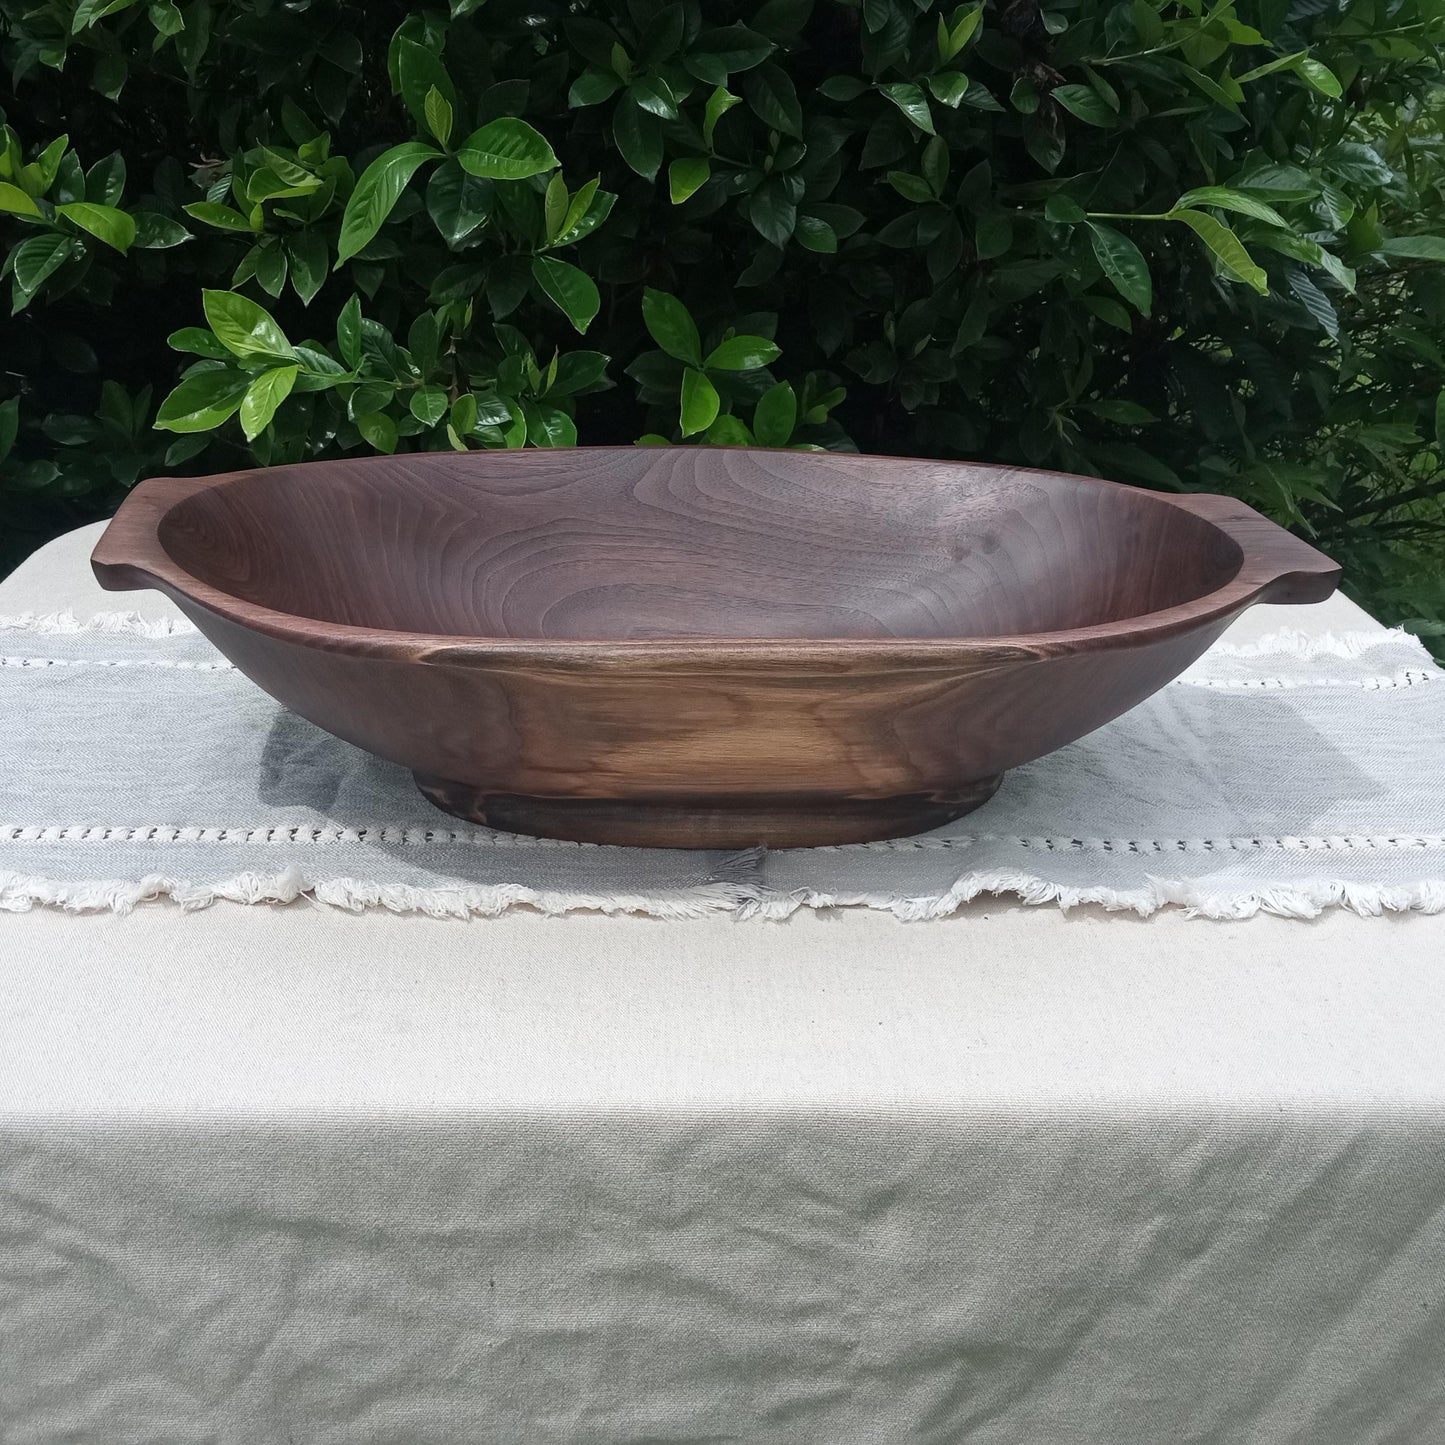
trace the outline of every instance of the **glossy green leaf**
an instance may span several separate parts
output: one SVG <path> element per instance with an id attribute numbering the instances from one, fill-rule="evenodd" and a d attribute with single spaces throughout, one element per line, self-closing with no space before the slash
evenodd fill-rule
<path id="1" fill-rule="evenodd" d="M 544 403 L 524 401 L 523 405 L 527 426 L 527 439 L 533 446 L 554 447 L 571 447 L 577 444 L 577 430 L 572 418 L 559 408 Z"/>
<path id="2" fill-rule="evenodd" d="M 371 411 L 358 414 L 354 419 L 358 430 L 365 441 L 377 451 L 387 454 L 395 453 L 398 441 L 398 433 L 396 423 L 388 416 L 380 412 Z"/>
<path id="3" fill-rule="evenodd" d="M 1143 47 L 1151 48 L 1160 44 L 1164 37 L 1164 26 L 1159 14 L 1156 0 L 1130 0 L 1130 11 L 1137 36 Z"/>
<path id="4" fill-rule="evenodd" d="M 25 165 L 21 171 L 22 188 L 33 196 L 44 196 L 54 182 L 62 159 L 68 147 L 69 135 L 61 135 L 50 142 L 33 161 Z"/>
<path id="5" fill-rule="evenodd" d="M 567 185 L 560 171 L 552 175 L 545 192 L 543 205 L 544 225 L 543 229 L 546 242 L 551 243 L 563 229 L 569 209 L 570 198 Z"/>
<path id="6" fill-rule="evenodd" d="M 346 205 L 342 221 L 335 268 L 339 269 L 346 261 L 364 249 L 384 224 L 412 177 L 420 167 L 440 154 L 432 146 L 412 141 L 393 147 L 374 160 L 361 175 Z"/>
<path id="7" fill-rule="evenodd" d="M 80 0 L 72 14 L 70 24 L 70 33 L 77 34 L 82 30 L 88 28 L 104 17 L 130 7 L 137 0 Z"/>
<path id="8" fill-rule="evenodd" d="M 288 340 L 269 312 L 245 296 L 231 291 L 205 290 L 202 294 L 206 319 L 217 339 L 235 355 L 242 358 L 260 357 L 293 360 L 294 353 Z"/>
<path id="9" fill-rule="evenodd" d="M 684 304 L 670 293 L 648 287 L 644 291 L 642 306 L 644 322 L 649 333 L 658 346 L 669 355 L 696 367 L 701 365 L 701 343 L 696 325 Z"/>
<path id="10" fill-rule="evenodd" d="M 906 172 L 890 171 L 885 178 L 904 199 L 916 204 L 930 204 L 935 198 L 934 190 L 921 178 Z"/>
<path id="11" fill-rule="evenodd" d="M 605 353 L 589 351 L 575 351 L 558 356 L 555 372 L 547 387 L 547 394 L 551 396 L 570 396 L 600 389 L 604 386 L 609 358 Z"/>
<path id="12" fill-rule="evenodd" d="M 1086 307 L 1102 320 L 1127 334 L 1132 332 L 1133 328 L 1129 313 L 1126 307 L 1112 297 L 1087 295 L 1082 298 Z"/>
<path id="13" fill-rule="evenodd" d="M 118 100 L 129 78 L 129 66 L 125 56 L 118 53 L 108 53 L 97 58 L 92 75 L 92 87 L 100 94 L 113 101 Z"/>
<path id="14" fill-rule="evenodd" d="M 718 415 L 720 400 L 713 383 L 700 371 L 689 367 L 684 373 L 681 386 L 680 419 L 681 434 L 685 437 L 706 430 Z"/>
<path id="15" fill-rule="evenodd" d="M 753 26 L 760 34 L 779 42 L 799 36 L 813 14 L 814 0 L 765 0 L 752 17 Z"/>
<path id="16" fill-rule="evenodd" d="M 172 0 L 151 0 L 148 9 L 149 19 L 159 35 L 167 38 L 182 32 L 185 27 L 183 15 Z"/>
<path id="17" fill-rule="evenodd" d="M 319 190 L 321 184 L 320 178 L 305 166 L 276 150 L 269 147 L 261 147 L 261 153 L 265 160 L 265 168 L 285 187 L 301 191 Z"/>
<path id="18" fill-rule="evenodd" d="M 1182 195 L 1176 204 L 1176 208 L 1189 208 L 1202 206 L 1210 206 L 1231 211 L 1257 219 L 1284 230 L 1291 230 L 1291 225 L 1273 207 L 1243 192 L 1220 186 L 1207 186 L 1193 189 Z"/>
<path id="19" fill-rule="evenodd" d="M 730 414 L 723 414 L 716 417 L 703 435 L 703 443 L 709 446 L 751 446 L 756 445 L 757 440 L 747 426 L 737 417 Z"/>
<path id="20" fill-rule="evenodd" d="M 564 187 L 562 191 L 565 207 L 559 225 L 551 229 L 553 241 L 557 241 L 566 236 L 572 236 L 583 219 L 592 210 L 594 199 L 598 195 L 601 177 L 593 177 L 569 197 Z M 549 185 L 549 197 L 556 178 Z"/>
<path id="21" fill-rule="evenodd" d="M 976 32 L 982 20 L 983 8 L 981 4 L 968 7 L 951 27 L 941 14 L 938 20 L 937 42 L 940 59 L 947 62 L 953 59 L 964 47 Z"/>
<path id="22" fill-rule="evenodd" d="M 1268 292 L 1268 282 L 1266 274 L 1252 259 L 1243 245 L 1232 230 L 1206 213 L 1185 208 L 1171 211 L 1172 218 L 1186 224 L 1197 234 L 1228 274 L 1248 284 L 1261 295 Z"/>
<path id="23" fill-rule="evenodd" d="M 774 64 L 764 64 L 746 73 L 743 82 L 743 93 L 751 109 L 768 128 L 796 137 L 802 137 L 802 109 L 792 80 L 784 70 Z"/>
<path id="24" fill-rule="evenodd" d="M 1045 219 L 1056 224 L 1077 224 L 1086 220 L 1086 214 L 1083 207 L 1071 197 L 1063 193 L 1056 193 L 1048 198 L 1044 208 Z"/>
<path id="25" fill-rule="evenodd" d="M 209 201 L 186 204 L 183 209 L 186 213 L 202 223 L 219 229 L 236 233 L 254 234 L 252 225 L 245 216 L 227 206 Z"/>
<path id="26" fill-rule="evenodd" d="M 1079 119 L 1091 125 L 1107 128 L 1115 123 L 1114 113 L 1099 94 L 1090 86 L 1078 84 L 1065 84 L 1054 88 L 1050 94 L 1052 99 Z"/>
<path id="27" fill-rule="evenodd" d="M 199 327 L 185 327 L 172 332 L 167 339 L 167 343 L 175 350 L 188 352 L 213 359 L 229 360 L 232 354 L 210 331 Z"/>
<path id="28" fill-rule="evenodd" d="M 431 85 L 427 91 L 423 103 L 424 121 L 429 132 L 439 144 L 445 147 L 450 139 L 454 121 L 454 106 L 436 85 Z"/>
<path id="29" fill-rule="evenodd" d="M 112 206 L 82 202 L 57 205 L 56 213 L 116 250 L 125 253 L 136 238 L 136 222 L 129 214 Z"/>
<path id="30" fill-rule="evenodd" d="M 1091 242 L 1094 253 L 1105 274 L 1122 296 L 1146 316 L 1150 315 L 1152 304 L 1152 282 L 1146 261 L 1136 245 L 1127 236 L 1111 227 L 1090 221 Z"/>
<path id="31" fill-rule="evenodd" d="M 878 86 L 879 91 L 896 106 L 918 128 L 929 134 L 935 133 L 931 114 L 927 100 L 919 86 L 910 82 L 897 82 Z"/>
<path id="32" fill-rule="evenodd" d="M 1307 57 L 1300 60 L 1296 67 L 1298 74 L 1313 88 L 1320 93 L 1331 98 L 1340 98 L 1343 93 L 1342 85 L 1337 76 L 1327 67 L 1319 61 Z"/>
<path id="33" fill-rule="evenodd" d="M 630 94 L 619 102 L 614 112 L 612 122 L 614 140 L 624 160 L 633 171 L 650 181 L 655 179 L 661 165 L 663 152 L 661 122 L 656 116 L 638 106 Z"/>
<path id="34" fill-rule="evenodd" d="M 349 380 L 351 376 L 344 365 L 324 351 L 302 344 L 293 347 L 300 371 L 295 386 L 297 392 L 326 390 L 343 380 Z"/>
<path id="35" fill-rule="evenodd" d="M 405 36 L 399 36 L 395 43 L 394 58 L 402 98 L 416 126 L 433 135 L 444 145 L 450 134 L 450 126 L 446 136 L 437 135 L 427 109 L 427 98 L 433 90 L 449 115 L 456 98 L 455 87 L 442 60 L 432 49 Z M 440 119 L 441 113 L 434 104 L 433 110 Z"/>
<path id="36" fill-rule="evenodd" d="M 117 152 L 101 158 L 85 172 L 83 200 L 94 204 L 114 207 L 120 202 L 124 191 L 127 171 L 124 157 Z"/>
<path id="37" fill-rule="evenodd" d="M 238 268 L 232 284 L 238 286 L 245 277 L 254 276 L 262 288 L 273 298 L 279 297 L 285 285 L 289 268 L 286 254 L 277 237 L 267 237 L 249 253 L 242 267 Z"/>
<path id="38" fill-rule="evenodd" d="M 969 91 L 970 83 L 969 77 L 957 72 L 937 72 L 926 77 L 926 83 L 935 100 L 951 108 L 957 108 L 964 100 Z"/>
<path id="39" fill-rule="evenodd" d="M 726 84 L 729 75 L 749 70 L 763 62 L 776 47 L 771 40 L 740 23 L 702 31 L 684 55 L 684 65 L 697 78 L 709 84 L 720 86 Z"/>
<path id="40" fill-rule="evenodd" d="M 1379 249 L 1388 256 L 1410 259 L 1445 261 L 1445 237 L 1421 235 L 1388 238 Z"/>
<path id="41" fill-rule="evenodd" d="M 1013 239 L 1013 224 L 1008 214 L 1001 212 L 989 212 L 979 217 L 975 229 L 975 250 L 980 260 L 989 260 L 1005 255 L 1009 249 Z"/>
<path id="42" fill-rule="evenodd" d="M 473 400 L 477 408 L 477 425 L 505 425 L 514 417 L 514 403 L 491 392 L 473 393 Z"/>
<path id="43" fill-rule="evenodd" d="M 139 211 L 132 213 L 136 230 L 132 245 L 138 249 L 157 250 L 171 249 L 191 239 L 191 233 L 178 222 L 154 212 Z"/>
<path id="44" fill-rule="evenodd" d="M 388 381 L 364 381 L 360 385 L 352 387 L 347 397 L 347 415 L 354 421 L 372 412 L 378 412 L 396 400 L 396 386 Z"/>
<path id="45" fill-rule="evenodd" d="M 458 150 L 458 159 L 465 170 L 474 175 L 491 179 L 518 180 L 548 171 L 558 166 L 557 158 L 545 138 L 526 122 L 512 117 L 506 117 L 489 122 L 474 132 Z"/>
<path id="46" fill-rule="evenodd" d="M 609 69 L 593 66 L 583 72 L 573 83 L 568 94 L 568 103 L 571 108 L 580 108 L 598 104 L 608 100 L 622 88 L 622 80 Z"/>
<path id="47" fill-rule="evenodd" d="M 963 104 L 976 109 L 1001 113 L 1006 109 L 985 85 L 971 78 L 963 99 Z"/>
<path id="48" fill-rule="evenodd" d="M 471 433 L 478 423 L 478 404 L 475 395 L 465 392 L 452 403 L 449 416 L 449 424 L 461 437 Z"/>
<path id="49" fill-rule="evenodd" d="M 1122 102 L 1119 94 L 1115 88 L 1109 84 L 1097 70 L 1087 64 L 1084 68 L 1090 85 L 1114 114 L 1119 114 L 1122 108 Z"/>
<path id="50" fill-rule="evenodd" d="M 639 76 L 628 85 L 628 94 L 635 104 L 664 120 L 674 120 L 678 113 L 678 101 L 671 88 L 661 76 Z"/>
<path id="51" fill-rule="evenodd" d="M 428 427 L 434 425 L 449 413 L 449 402 L 445 391 L 439 385 L 420 388 L 412 393 L 409 403 L 410 413 Z"/>
<path id="52" fill-rule="evenodd" d="M 1338 342 L 1340 335 L 1340 324 L 1338 314 L 1332 302 L 1306 272 L 1296 268 L 1291 268 L 1287 279 L 1290 290 L 1324 332 Z"/>
<path id="53" fill-rule="evenodd" d="M 722 342 L 707 355 L 704 362 L 705 368 L 732 371 L 754 370 L 769 365 L 780 355 L 780 347 L 766 338 L 750 335 L 738 335 Z"/>
<path id="54" fill-rule="evenodd" d="M 16 283 L 21 290 L 32 294 L 38 291 L 45 281 L 67 261 L 80 252 L 81 246 L 75 238 L 57 233 L 49 233 L 30 237 L 19 244 L 13 252 L 10 260 Z"/>
<path id="55" fill-rule="evenodd" d="M 1182 66 L 1181 71 L 1193 86 L 1214 103 L 1232 111 L 1237 109 L 1243 98 L 1243 93 L 1237 82 L 1226 75 L 1219 80 L 1192 67 Z"/>
<path id="56" fill-rule="evenodd" d="M 1093 414 L 1103 419 L 1120 425 L 1137 426 L 1150 424 L 1157 420 L 1154 414 L 1139 403 L 1125 399 L 1103 400 L 1092 404 L 1087 409 Z"/>
<path id="57" fill-rule="evenodd" d="M 705 157 L 683 157 L 670 163 L 668 174 L 670 200 L 675 204 L 681 204 L 691 197 L 710 178 L 710 165 Z"/>
<path id="58" fill-rule="evenodd" d="M 1274 73 L 1285 71 L 1294 71 L 1300 62 L 1308 57 L 1308 51 L 1302 50 L 1272 60 L 1237 76 L 1237 81 L 1242 85 Z"/>
<path id="59" fill-rule="evenodd" d="M 360 367 L 362 355 L 362 321 L 359 297 L 353 295 L 347 301 L 339 314 L 336 327 L 337 346 L 343 360 L 353 372 Z"/>
<path id="60" fill-rule="evenodd" d="M 598 189 L 598 180 L 594 179 L 584 185 L 572 199 L 562 230 L 553 243 L 557 247 L 572 244 L 590 234 L 607 219 L 616 200 L 615 194 Z"/>
<path id="61" fill-rule="evenodd" d="M 772 447 L 784 447 L 791 440 L 797 418 L 797 398 L 791 385 L 786 382 L 778 382 L 767 390 L 757 403 L 753 420 L 753 432 L 759 444 Z"/>
<path id="62" fill-rule="evenodd" d="M 1253 168 L 1235 180 L 1234 188 L 1265 196 L 1278 203 L 1297 200 L 1308 200 L 1321 194 L 1321 182 L 1300 167 L 1292 164 L 1273 163 Z"/>
<path id="63" fill-rule="evenodd" d="M 807 250 L 821 254 L 832 254 L 838 251 L 839 237 L 829 222 L 817 216 L 799 213 L 796 218 L 794 236 L 800 246 Z"/>
<path id="64" fill-rule="evenodd" d="M 240 420 L 246 441 L 253 441 L 269 426 L 278 408 L 290 393 L 297 377 L 299 367 L 291 365 L 269 369 L 256 376 L 245 392 L 240 407 Z"/>
<path id="65" fill-rule="evenodd" d="M 568 318 L 579 333 L 585 333 L 600 308 L 600 296 L 595 282 L 584 272 L 575 266 L 551 256 L 535 256 L 532 260 L 532 275 L 541 289 Z"/>
<path id="66" fill-rule="evenodd" d="M 731 93 L 724 86 L 720 85 L 714 89 L 705 105 L 703 129 L 704 143 L 711 148 L 713 144 L 716 126 L 724 114 L 733 107 L 742 103 L 741 97 Z"/>
<path id="67" fill-rule="evenodd" d="M 454 249 L 463 248 L 490 219 L 494 202 L 493 182 L 473 176 L 463 170 L 456 158 L 449 158 L 432 172 L 426 188 L 426 210 L 447 245 Z"/>
<path id="68" fill-rule="evenodd" d="M 948 148 L 942 137 L 934 135 L 924 146 L 921 159 L 920 170 L 935 196 L 942 197 L 946 188 L 950 170 L 950 162 Z"/>
<path id="69" fill-rule="evenodd" d="M 682 43 L 689 19 L 686 6 L 675 1 L 653 10 L 650 21 L 639 38 L 638 55 L 639 62 L 646 65 L 656 65 L 673 57 Z"/>
<path id="70" fill-rule="evenodd" d="M 770 177 L 749 197 L 748 216 L 754 227 L 763 238 L 775 246 L 782 247 L 791 239 L 796 225 L 797 211 L 795 195 L 786 188 L 783 177 Z"/>
<path id="71" fill-rule="evenodd" d="M 205 371 L 183 379 L 160 404 L 154 425 L 159 429 L 183 433 L 208 431 L 220 426 L 238 411 L 252 379 L 250 374 L 226 368 Z"/>
<path id="72" fill-rule="evenodd" d="M 324 239 L 319 232 L 307 229 L 287 237 L 285 244 L 292 286 L 304 305 L 309 305 L 324 282 L 327 274 L 327 251 Z"/>

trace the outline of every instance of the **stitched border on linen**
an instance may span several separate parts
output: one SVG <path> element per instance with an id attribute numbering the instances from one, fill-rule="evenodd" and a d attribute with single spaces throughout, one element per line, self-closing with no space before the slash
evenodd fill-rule
<path id="1" fill-rule="evenodd" d="M 497 832 L 482 828 L 461 829 L 397 825 L 243 827 L 50 825 L 46 826 L 0 825 L 0 844 L 19 843 L 300 845 L 307 846 L 378 843 L 409 846 L 459 845 L 477 847 L 575 849 L 607 846 Z M 1235 836 L 1169 839 L 1032 837 L 992 834 L 888 839 L 865 843 L 816 847 L 810 852 L 962 849 L 988 843 L 1001 843 L 1039 852 L 1153 855 L 1241 852 L 1337 852 L 1445 850 L 1445 835 L 1391 833 L 1359 835 L 1281 836 Z"/>

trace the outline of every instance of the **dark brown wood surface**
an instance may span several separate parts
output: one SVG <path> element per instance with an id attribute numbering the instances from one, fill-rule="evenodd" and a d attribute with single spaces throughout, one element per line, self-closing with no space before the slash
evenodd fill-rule
<path id="1" fill-rule="evenodd" d="M 1056 473 L 878 457 L 718 448 L 587 449 L 418 455 L 275 468 L 200 479 L 151 479 L 132 492 L 94 551 L 95 573 L 106 588 L 159 587 L 251 678 L 287 706 L 339 736 L 414 770 L 425 794 L 446 810 L 498 827 L 589 841 L 684 847 L 790 846 L 857 841 L 932 828 L 986 800 L 1003 772 L 1091 731 L 1173 679 L 1250 603 L 1320 601 L 1334 589 L 1339 569 L 1317 551 L 1229 497 L 1164 495 Z"/>

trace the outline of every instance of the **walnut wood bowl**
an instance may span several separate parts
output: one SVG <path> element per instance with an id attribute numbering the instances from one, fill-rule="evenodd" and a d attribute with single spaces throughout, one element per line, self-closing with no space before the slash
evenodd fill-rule
<path id="1" fill-rule="evenodd" d="M 1099 727 L 1176 677 L 1252 602 L 1318 602 L 1333 592 L 1339 571 L 1329 559 L 1235 500 L 1216 495 L 1163 495 L 1061 473 L 865 456 L 741 449 L 625 448 L 417 455 L 288 466 L 195 479 L 150 479 L 132 491 L 96 547 L 93 568 L 107 589 L 160 588 L 248 676 L 286 706 L 343 739 L 412 769 L 424 794 L 447 812 L 503 829 L 586 841 L 673 847 L 803 846 L 868 840 L 934 828 L 986 801 L 1005 772 Z"/>

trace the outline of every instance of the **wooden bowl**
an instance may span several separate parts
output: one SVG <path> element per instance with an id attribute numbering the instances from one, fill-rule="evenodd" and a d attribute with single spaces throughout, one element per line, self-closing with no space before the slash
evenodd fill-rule
<path id="1" fill-rule="evenodd" d="M 1227 496 L 1157 494 L 1093 479 L 1012 468 L 811 452 L 702 448 L 579 449 L 402 456 L 288 466 L 202 478 L 148 480 L 132 491 L 96 547 L 92 564 L 103 587 L 161 589 L 230 660 L 284 705 L 343 739 L 413 770 L 424 794 L 445 811 L 501 829 L 587 841 L 673 847 L 807 846 L 868 840 L 934 828 L 987 800 L 1005 772 L 1099 727 L 1176 677 L 1252 602 L 1318 602 L 1333 592 L 1339 568 L 1314 549 Z"/>

